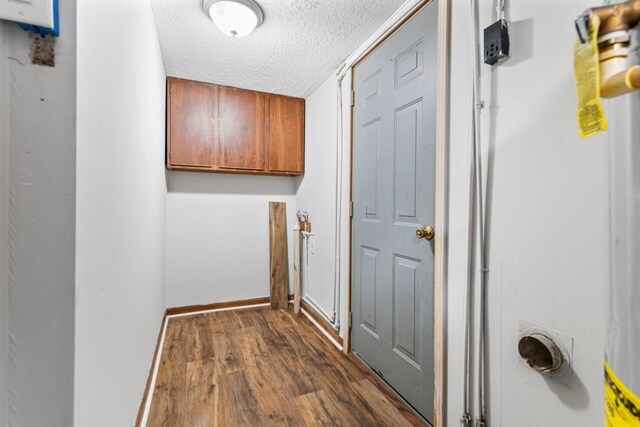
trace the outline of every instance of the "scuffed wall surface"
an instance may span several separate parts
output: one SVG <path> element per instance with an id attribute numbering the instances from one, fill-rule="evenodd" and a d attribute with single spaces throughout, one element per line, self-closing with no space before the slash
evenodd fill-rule
<path id="1" fill-rule="evenodd" d="M 295 222 L 295 179 L 290 177 L 253 176 L 188 172 L 169 172 L 168 179 L 169 190 L 168 201 L 167 241 L 168 263 L 167 307 L 171 307 L 229 301 L 268 296 L 270 287 L 269 256 L 268 201 L 281 201 L 287 204 L 287 227 L 289 238 L 290 283 L 293 277 L 292 252 L 292 230 Z"/>
<path id="2" fill-rule="evenodd" d="M 234 40 L 220 32 L 203 10 L 201 0 L 153 0 L 167 74 L 178 77 L 300 97 L 306 97 L 323 82 L 339 66 L 342 61 L 362 43 L 402 4 L 402 0 L 267 0 L 259 2 L 265 13 L 265 23 L 248 36 Z"/>
<path id="3" fill-rule="evenodd" d="M 75 408 L 74 425 L 79 426 L 104 427 L 133 425 L 145 386 L 165 306 L 166 280 L 166 187 L 164 161 L 165 75 L 155 25 L 149 0 L 78 0 L 77 208 Z"/>
<path id="4" fill-rule="evenodd" d="M 8 59 L 9 103 L 9 231 L 9 295 L 8 318 L 9 334 L 8 417 L 10 426 L 50 425 L 71 426 L 73 410 L 74 287 L 75 241 L 75 91 L 76 85 L 75 4 L 74 0 L 60 1 L 61 34 L 58 43 L 56 68 L 31 65 L 29 58 L 30 36 L 12 23 L 6 23 L 6 45 Z"/>

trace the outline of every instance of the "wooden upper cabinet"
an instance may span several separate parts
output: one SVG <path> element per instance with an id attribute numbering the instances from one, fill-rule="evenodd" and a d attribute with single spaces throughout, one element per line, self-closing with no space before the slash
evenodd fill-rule
<path id="1" fill-rule="evenodd" d="M 215 172 L 284 175 L 301 175 L 304 171 L 304 100 L 296 98 L 172 78 L 168 78 L 167 115 L 167 168 L 174 170 L 195 170 Z"/>
<path id="2" fill-rule="evenodd" d="M 168 112 L 167 116 L 168 124 L 168 160 L 170 165 L 177 167 L 209 168 L 217 162 L 217 154 L 211 142 L 217 133 L 215 118 L 217 105 L 217 88 L 212 85 L 206 85 L 184 80 L 170 79 L 168 83 Z"/>
<path id="3" fill-rule="evenodd" d="M 303 145 L 299 142 L 304 139 L 304 99 L 270 95 L 268 99 L 267 111 L 268 115 L 268 121 L 266 134 L 268 150 L 268 170 L 275 172 L 303 172 Z"/>
<path id="4" fill-rule="evenodd" d="M 265 96 L 261 93 L 227 87 L 219 87 L 219 124 L 220 168 L 259 171 L 264 171 L 264 128 Z"/>

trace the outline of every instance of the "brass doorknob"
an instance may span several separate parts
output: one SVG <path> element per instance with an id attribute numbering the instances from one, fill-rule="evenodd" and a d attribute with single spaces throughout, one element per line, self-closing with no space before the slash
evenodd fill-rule
<path id="1" fill-rule="evenodd" d="M 429 241 L 433 239 L 435 233 L 433 228 L 430 226 L 425 226 L 427 227 L 420 228 L 416 230 L 416 237 L 419 239 L 424 239 L 429 240 Z"/>

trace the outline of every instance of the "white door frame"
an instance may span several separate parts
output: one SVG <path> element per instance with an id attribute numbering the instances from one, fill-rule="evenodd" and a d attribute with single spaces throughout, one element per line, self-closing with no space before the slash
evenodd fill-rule
<path id="1" fill-rule="evenodd" d="M 449 169 L 449 107 L 451 0 L 438 0 L 439 6 L 438 16 L 437 67 L 436 150 L 435 219 L 434 298 L 434 427 L 444 427 L 446 423 L 445 403 L 446 399 L 446 332 L 447 295 L 446 288 L 447 271 L 448 219 Z M 394 21 L 382 29 L 346 61 L 342 68 L 349 70 L 345 73 L 351 78 L 348 87 L 350 94 L 354 83 L 353 75 L 355 67 L 408 20 L 430 3 L 433 0 L 408 0 L 389 21 Z M 347 279 L 348 287 L 345 320 L 351 311 L 352 297 L 351 254 L 352 238 L 351 219 L 347 209 L 343 211 L 342 225 L 346 224 L 344 236 L 349 236 L 345 254 L 349 254 L 348 261 L 343 263 L 342 277 Z M 349 161 L 345 162 L 344 176 L 349 176 L 348 202 L 352 201 L 353 127 L 353 106 L 348 115 L 342 115 L 345 121 L 344 127 L 348 132 Z M 345 353 L 351 353 L 351 329 L 349 326 L 343 336 Z"/>

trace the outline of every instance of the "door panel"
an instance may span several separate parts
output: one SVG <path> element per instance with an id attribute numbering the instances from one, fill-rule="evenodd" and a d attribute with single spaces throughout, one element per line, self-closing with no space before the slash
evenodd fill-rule
<path id="1" fill-rule="evenodd" d="M 363 220 L 376 221 L 379 219 L 377 215 L 377 204 L 379 188 L 378 185 L 378 159 L 380 151 L 379 146 L 380 141 L 379 134 L 380 119 L 378 118 L 372 122 L 364 125 L 364 136 L 363 145 L 361 153 L 362 161 L 362 176 L 369 184 L 367 187 L 362 189 L 362 200 L 364 205 L 363 216 Z"/>
<path id="2" fill-rule="evenodd" d="M 418 276 L 420 264 L 419 260 L 411 259 L 395 254 L 394 258 L 393 303 L 393 348 L 396 353 L 404 357 L 411 363 L 420 368 L 420 349 L 418 332 L 420 328 L 419 321 L 419 304 L 418 293 L 420 285 Z"/>
<path id="3" fill-rule="evenodd" d="M 433 276 L 434 252 L 433 243 L 415 238 L 416 228 L 434 224 L 435 184 L 435 139 L 437 4 L 435 0 L 405 24 L 355 68 L 354 77 L 355 92 L 353 170 L 353 304 L 353 350 L 428 420 L 433 420 Z"/>
<path id="4" fill-rule="evenodd" d="M 168 156 L 171 165 L 210 168 L 216 161 L 217 154 L 214 148 L 213 137 L 217 132 L 216 125 L 217 91 L 215 86 L 183 80 L 171 79 L 169 83 L 169 139 L 170 143 Z"/>
<path id="5" fill-rule="evenodd" d="M 219 87 L 219 126 L 220 160 L 219 165 L 221 169 L 234 169 L 260 171 L 264 170 L 264 149 L 265 97 L 262 93 L 238 89 L 230 87 Z"/>
<path id="6" fill-rule="evenodd" d="M 361 289 L 360 298 L 360 310 L 362 317 L 362 325 L 373 336 L 378 339 L 376 316 L 377 311 L 376 307 L 377 293 L 376 287 L 378 282 L 377 279 L 377 259 L 379 252 L 377 249 L 363 247 L 361 253 L 361 272 L 363 285 Z"/>
<path id="7" fill-rule="evenodd" d="M 418 201 L 417 196 L 417 180 L 418 142 L 423 136 L 421 131 L 422 111 L 422 100 L 400 108 L 395 113 L 394 156 L 395 163 L 394 168 L 394 202 L 395 210 L 394 221 L 399 222 L 409 222 L 416 225 Z"/>
<path id="8" fill-rule="evenodd" d="M 268 116 L 267 135 L 268 157 L 268 170 L 280 172 L 296 172 L 301 173 L 303 169 L 303 155 L 302 151 L 303 145 L 298 142 L 304 139 L 304 100 L 300 99 L 281 96 L 268 96 Z"/>
<path id="9" fill-rule="evenodd" d="M 395 73 L 396 89 L 408 83 L 413 79 L 420 76 L 424 69 L 424 44 L 421 40 L 399 55 L 395 61 Z"/>

